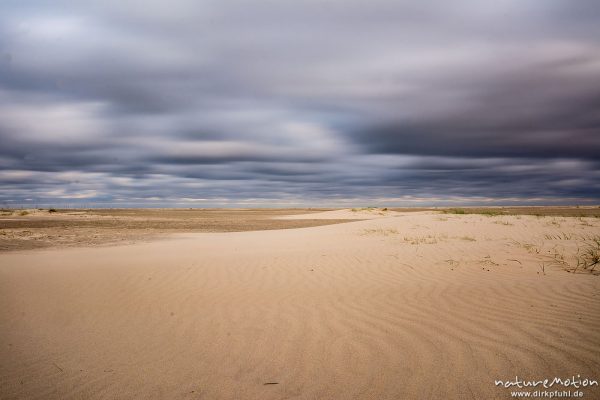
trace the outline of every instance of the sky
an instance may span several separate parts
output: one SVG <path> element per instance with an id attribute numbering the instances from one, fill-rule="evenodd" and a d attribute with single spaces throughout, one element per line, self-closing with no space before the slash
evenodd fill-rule
<path id="1" fill-rule="evenodd" d="M 600 204 L 600 2 L 587 0 L 409 1 L 218 0 L 120 1 L 3 0 L 0 4 L 0 206 L 44 205 L 213 207 L 218 206 L 428 206 L 462 204 Z"/>

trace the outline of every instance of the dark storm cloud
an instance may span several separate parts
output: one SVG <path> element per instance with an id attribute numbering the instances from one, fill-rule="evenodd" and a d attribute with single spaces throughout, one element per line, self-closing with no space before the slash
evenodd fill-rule
<path id="1" fill-rule="evenodd" d="M 173 1 L 8 1 L 0 6 L 0 202 L 109 202 L 119 204 L 288 204 L 415 203 L 470 202 L 594 202 L 600 198 L 600 168 L 597 155 L 600 150 L 600 5 L 593 1 L 476 2 L 402 1 Z"/>
<path id="2" fill-rule="evenodd" d="M 356 131 L 356 138 L 373 151 L 387 153 L 446 155 L 477 157 L 486 156 L 597 158 L 600 150 L 600 81 L 594 80 L 598 73 L 597 60 L 568 61 L 560 65 L 534 65 L 513 73 L 509 76 L 502 76 L 467 87 L 470 102 L 457 106 L 441 115 L 420 115 L 399 120 L 370 125 Z M 587 67 L 592 71 L 578 72 Z"/>

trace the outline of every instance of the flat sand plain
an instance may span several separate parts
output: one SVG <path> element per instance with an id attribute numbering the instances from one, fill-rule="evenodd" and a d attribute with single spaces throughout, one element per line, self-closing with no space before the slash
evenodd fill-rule
<path id="1" fill-rule="evenodd" d="M 0 259 L 0 399 L 509 399 L 511 390 L 494 386 L 494 380 L 582 377 L 600 379 L 600 277 L 582 264 L 600 236 L 600 219 L 589 217 L 455 215 L 429 211 L 408 213 L 388 210 L 333 210 L 296 216 L 277 215 L 277 221 L 362 219 L 339 224 L 292 229 L 237 232 L 172 234 L 163 239 L 115 246 L 54 248 L 4 252 Z M 600 398 L 599 387 L 581 389 L 588 399 Z"/>
<path id="2" fill-rule="evenodd" d="M 283 215 L 305 214 L 309 215 L 323 210 L 299 209 L 105 209 L 70 210 L 28 209 L 24 210 L 0 210 L 0 251 L 21 250 L 37 248 L 83 246 L 101 246 L 122 243 L 131 243 L 156 239 L 172 233 L 191 232 L 233 232 L 296 228 L 346 222 L 346 220 L 329 220 L 305 218 L 297 220 L 290 219 L 284 220 L 273 218 Z"/>

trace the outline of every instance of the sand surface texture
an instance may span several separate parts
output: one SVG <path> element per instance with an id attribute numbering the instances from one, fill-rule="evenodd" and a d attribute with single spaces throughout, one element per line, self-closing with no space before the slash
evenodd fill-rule
<path id="1" fill-rule="evenodd" d="M 412 213 L 389 212 L 367 218 L 368 210 L 329 212 L 324 219 L 360 218 L 364 221 L 295 229 L 245 232 L 177 234 L 159 241 L 101 248 L 62 248 L 0 253 L 0 399 L 508 399 L 510 390 L 494 386 L 494 379 L 569 377 L 573 375 L 600 379 L 600 277 L 581 267 L 571 273 L 600 234 L 600 219 L 520 216 L 444 215 L 432 212 Z M 583 389 L 587 399 L 600 398 L 600 388 Z"/>

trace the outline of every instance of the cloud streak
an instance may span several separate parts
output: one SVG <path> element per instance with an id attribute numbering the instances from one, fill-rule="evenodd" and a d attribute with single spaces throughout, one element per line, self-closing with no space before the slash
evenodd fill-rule
<path id="1" fill-rule="evenodd" d="M 92 1 L 80 2 L 7 1 L 0 5 L 0 198 L 2 204 L 69 202 L 132 205 L 340 204 L 390 202 L 396 204 L 504 202 L 517 203 L 595 203 L 600 197 L 600 31 L 594 17 L 600 10 L 594 1 L 500 1 L 493 5 L 476 2 L 349 1 L 205 2 L 134 2 Z"/>

